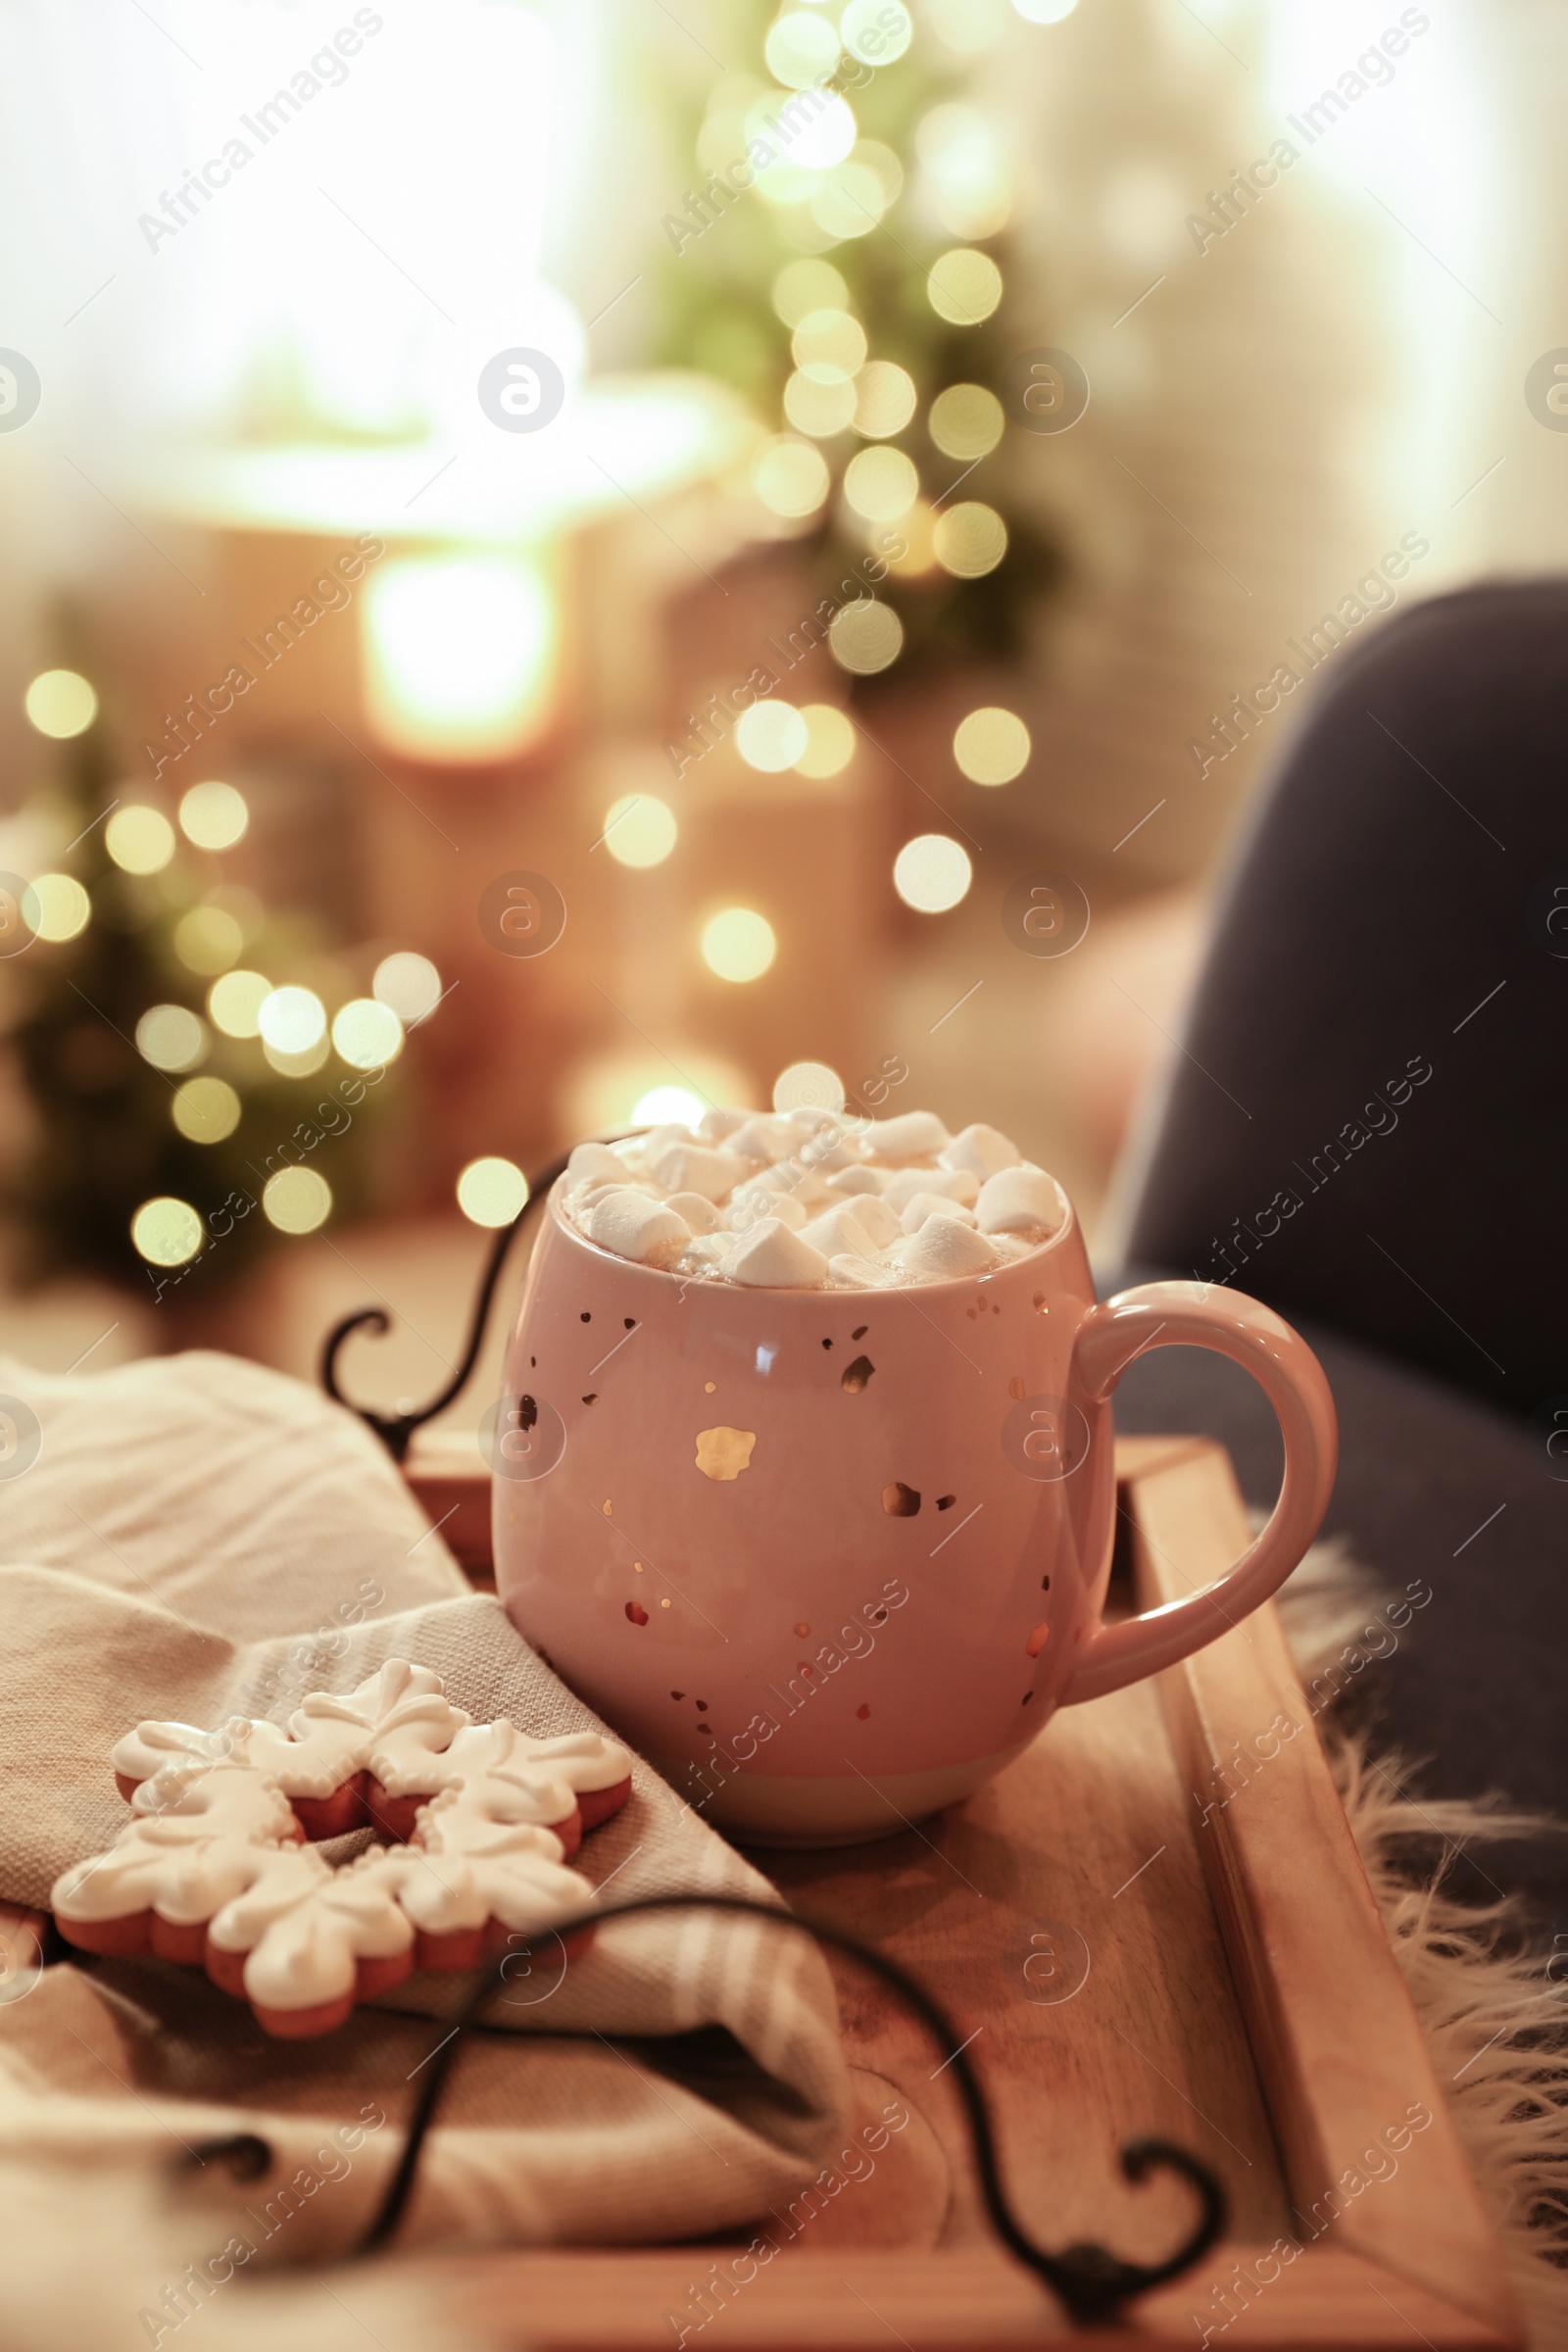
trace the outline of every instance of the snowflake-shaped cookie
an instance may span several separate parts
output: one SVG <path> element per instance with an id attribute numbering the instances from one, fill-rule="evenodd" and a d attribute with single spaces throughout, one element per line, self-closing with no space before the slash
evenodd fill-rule
<path id="1" fill-rule="evenodd" d="M 75 1864 L 57 1881 L 51 1898 L 62 1936 L 82 1948 L 119 1955 L 147 1953 L 202 1966 L 222 1989 L 248 1997 L 264 2030 L 290 2038 L 325 2033 L 345 2021 L 357 2001 L 392 1986 L 415 1968 L 472 1969 L 503 1949 L 511 1936 L 542 1933 L 593 1903 L 592 1887 L 564 1863 L 589 1830 L 626 1802 L 632 1759 L 620 1744 L 590 1732 L 534 1740 L 504 1720 L 480 1726 L 446 1699 L 441 1679 L 428 1669 L 392 1659 L 349 1695 L 310 1693 L 285 1727 L 237 1717 L 213 1732 L 174 1722 L 143 1722 L 112 1751 L 118 1782 L 133 1817 L 110 1850 Z M 370 1821 L 392 1838 L 335 1869 L 310 1844 Z"/>

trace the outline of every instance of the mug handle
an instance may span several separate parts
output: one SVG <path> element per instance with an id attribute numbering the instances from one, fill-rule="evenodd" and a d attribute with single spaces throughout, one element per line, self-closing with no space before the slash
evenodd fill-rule
<path id="1" fill-rule="evenodd" d="M 1275 1409 L 1284 1441 L 1285 1466 L 1280 1495 L 1264 1528 L 1225 1575 L 1203 1590 L 1126 1621 L 1100 1626 L 1057 1703 L 1067 1706 L 1110 1692 L 1175 1663 L 1229 1630 L 1276 1591 L 1299 1561 L 1317 1532 L 1332 1491 L 1338 1455 L 1337 1418 L 1327 1380 L 1314 1354 L 1295 1331 L 1268 1306 L 1223 1287 L 1176 1280 L 1140 1285 L 1089 1309 L 1078 1329 L 1072 1361 L 1077 1380 L 1095 1402 L 1105 1402 L 1133 1358 L 1154 1347 L 1197 1344 L 1226 1355 L 1251 1373 Z"/>

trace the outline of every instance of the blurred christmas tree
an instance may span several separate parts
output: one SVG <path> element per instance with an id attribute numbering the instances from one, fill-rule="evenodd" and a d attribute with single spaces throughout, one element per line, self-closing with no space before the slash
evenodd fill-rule
<path id="1" fill-rule="evenodd" d="M 225 856 L 240 845 L 251 818 L 244 797 L 225 781 L 198 782 L 166 808 L 117 778 L 108 731 L 87 679 L 63 668 L 34 679 L 26 704 L 36 729 L 59 743 L 57 777 L 5 829 L 16 857 L 30 843 L 25 871 L 0 875 L 0 967 L 10 1043 L 31 1105 L 30 1134 L 0 1187 L 0 1204 L 23 1225 L 26 1245 L 15 1275 L 27 1283 L 70 1269 L 148 1286 L 159 1299 L 195 1273 L 223 1282 L 281 1234 L 314 1232 L 332 1213 L 364 1204 L 368 1141 L 392 1090 L 382 1083 L 403 1043 L 404 1021 L 389 1002 L 349 995 L 346 970 L 313 919 L 269 911 L 251 891 L 224 879 Z M 427 995 L 440 984 L 423 957 L 392 957 L 388 995 Z M 322 989 L 345 999 L 330 1016 Z"/>
<path id="2" fill-rule="evenodd" d="M 903 0 L 852 0 L 837 8 L 731 0 L 725 47 L 755 62 L 755 71 L 723 74 L 687 111 L 696 176 L 662 225 L 674 257 L 661 278 L 664 362 L 698 368 L 733 383 L 779 430 L 759 455 L 753 479 L 764 506 L 803 533 L 822 594 L 843 603 L 843 581 L 858 579 L 898 620 L 854 614 L 834 633 L 833 654 L 861 678 L 929 669 L 932 660 L 1011 656 L 1021 649 L 1029 607 L 1060 570 L 1059 554 L 1010 499 L 1003 461 L 1004 369 L 1021 339 L 1009 330 L 1001 239 L 1012 205 L 1012 164 L 996 123 L 958 94 L 963 47 L 979 46 L 970 21 L 956 47 L 939 36 L 942 20 L 1006 21 L 999 0 L 940 0 L 917 28 Z M 1032 0 L 1029 16 L 1062 16 L 1072 0 Z"/>

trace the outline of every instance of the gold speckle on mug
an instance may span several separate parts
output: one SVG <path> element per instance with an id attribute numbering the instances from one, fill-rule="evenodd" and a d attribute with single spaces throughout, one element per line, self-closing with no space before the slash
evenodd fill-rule
<path id="1" fill-rule="evenodd" d="M 671 1608 L 671 1600 L 667 1597 L 661 1597 L 660 1606 L 664 1609 Z"/>
<path id="2" fill-rule="evenodd" d="M 1015 1377 L 1008 1382 L 1008 1395 L 1016 1400 L 1022 1400 L 1026 1394 L 1025 1383 L 1021 1377 Z"/>
<path id="3" fill-rule="evenodd" d="M 885 1513 L 891 1516 L 911 1517 L 918 1513 L 921 1499 L 919 1492 L 902 1482 L 894 1481 L 885 1487 L 882 1494 L 882 1505 Z"/>
<path id="4" fill-rule="evenodd" d="M 705 1383 L 705 1393 L 710 1395 L 714 1393 L 717 1385 L 712 1381 L 709 1381 Z"/>
<path id="5" fill-rule="evenodd" d="M 1032 1630 L 1026 1642 L 1026 1653 L 1031 1657 L 1038 1657 L 1050 1639 L 1051 1628 L 1048 1622 L 1042 1622 Z"/>
<path id="6" fill-rule="evenodd" d="M 612 1516 L 612 1499 L 606 1498 L 602 1506 L 603 1514 L 608 1517 Z"/>
<path id="7" fill-rule="evenodd" d="M 873 1375 L 875 1368 L 870 1359 L 862 1354 L 852 1361 L 845 1369 L 841 1377 L 840 1385 L 845 1394 L 856 1395 L 863 1392 Z"/>
<path id="8" fill-rule="evenodd" d="M 640 1561 L 634 1561 L 633 1565 L 635 1573 L 644 1573 L 644 1564 Z"/>
<path id="9" fill-rule="evenodd" d="M 733 1481 L 750 1466 L 752 1453 L 757 1441 L 755 1433 L 719 1425 L 710 1429 L 699 1432 L 696 1439 L 696 1466 L 710 1479 L 721 1482 Z"/>

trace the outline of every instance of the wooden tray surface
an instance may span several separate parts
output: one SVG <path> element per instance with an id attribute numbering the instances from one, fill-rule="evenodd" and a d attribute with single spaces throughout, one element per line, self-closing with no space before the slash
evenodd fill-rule
<path id="1" fill-rule="evenodd" d="M 1051 2248 L 1091 2236 L 1133 2260 L 1157 2261 L 1188 2228 L 1191 2199 L 1167 2177 L 1133 2188 L 1118 2172 L 1118 2150 L 1151 2133 L 1185 2143 L 1221 2177 L 1231 2204 L 1228 2239 L 1184 2278 L 1136 2302 L 1097 2345 L 1229 2342 L 1287 2347 L 1500 2347 L 1521 2340 L 1500 2254 L 1464 2163 L 1272 1605 L 1159 1679 L 1058 1715 L 1022 1758 L 967 1803 L 870 1847 L 755 1857 L 795 1907 L 873 1942 L 919 1977 L 959 2023 L 993 2104 L 1008 2190 L 1024 2227 Z M 729 2267 L 745 2243 L 433 2259 L 457 2307 L 500 2343 L 545 2352 L 631 2352 L 673 2345 L 955 2352 L 1059 2343 L 1076 2333 L 1045 2289 L 998 2247 L 983 2215 L 951 2073 L 889 1992 L 832 1958 L 862 2125 L 895 2100 L 908 2116 L 865 2176 L 762 2223 L 780 2252 L 737 2286 Z M 1153 1606 L 1210 1581 L 1244 1549 L 1250 1532 L 1227 1455 L 1202 1439 L 1120 1441 L 1121 1586 L 1127 1606 Z M 488 1576 L 488 1483 L 473 1451 L 437 1436 L 415 1449 L 408 1475 L 477 1582 Z M 1301 2250 L 1286 2263 L 1268 2253 L 1283 2238 Z"/>

